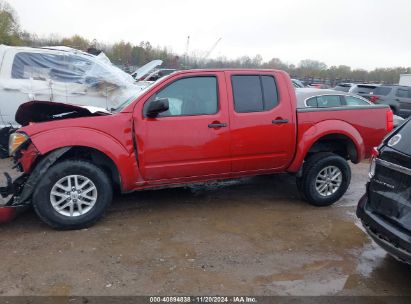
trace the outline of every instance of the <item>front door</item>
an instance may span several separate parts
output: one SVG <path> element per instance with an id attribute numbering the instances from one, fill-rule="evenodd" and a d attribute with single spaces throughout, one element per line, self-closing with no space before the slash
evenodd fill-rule
<path id="1" fill-rule="evenodd" d="M 283 74 L 276 74 L 268 72 L 264 74 L 246 73 L 226 72 L 229 96 L 232 161 L 232 169 L 234 173 L 252 171 L 279 171 L 285 168 L 292 160 L 295 149 L 296 133 L 295 110 L 292 106 L 292 100 L 288 91 L 287 80 Z"/>
<path id="2" fill-rule="evenodd" d="M 193 179 L 207 176 L 229 174 L 231 169 L 230 162 L 229 127 L 228 107 L 226 97 L 224 72 L 206 73 L 200 76 L 176 76 L 165 83 L 154 93 L 146 97 L 144 101 L 139 102 L 135 110 L 135 129 L 141 172 L 145 180 L 170 182 L 170 179 Z M 167 97 L 169 104 L 169 110 L 154 118 L 148 118 L 144 113 L 150 102 Z"/>

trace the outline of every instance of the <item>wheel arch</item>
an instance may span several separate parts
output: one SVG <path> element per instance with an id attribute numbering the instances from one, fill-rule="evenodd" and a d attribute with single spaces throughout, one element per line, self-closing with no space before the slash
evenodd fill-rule
<path id="1" fill-rule="evenodd" d="M 305 161 L 314 154 L 322 152 L 331 152 L 341 156 L 347 160 L 351 160 L 355 164 L 360 162 L 364 159 L 366 154 L 365 151 L 364 141 L 359 131 L 349 124 L 343 121 L 337 120 L 329 120 L 314 125 L 306 131 L 299 137 L 298 142 L 296 155 L 293 162 L 289 167 L 288 171 L 296 173 L 302 168 L 304 161 Z"/>
<path id="2" fill-rule="evenodd" d="M 68 151 L 64 153 L 61 157 L 57 159 L 56 163 L 62 162 L 62 161 L 70 159 L 83 160 L 88 161 L 102 168 L 109 178 L 115 188 L 116 191 L 121 191 L 122 179 L 119 171 L 114 161 L 107 155 L 99 150 L 91 147 L 79 146 L 71 146 Z"/>
<path id="3" fill-rule="evenodd" d="M 104 165 L 109 174 L 112 179 L 122 192 L 127 192 L 133 190 L 135 183 L 141 179 L 137 161 L 132 140 L 124 140 L 120 141 L 108 134 L 93 129 L 76 127 L 69 130 L 65 128 L 50 130 L 35 135 L 30 138 L 39 153 L 39 159 L 42 159 L 54 151 L 64 148 L 70 149 L 59 158 L 73 158 L 84 159 Z"/>

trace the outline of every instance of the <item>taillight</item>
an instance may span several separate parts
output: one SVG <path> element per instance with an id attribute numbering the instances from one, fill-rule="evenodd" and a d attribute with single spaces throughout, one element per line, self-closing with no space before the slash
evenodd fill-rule
<path id="1" fill-rule="evenodd" d="M 387 131 L 390 132 L 394 129 L 394 116 L 392 110 L 388 110 L 386 113 L 387 127 Z"/>
<path id="2" fill-rule="evenodd" d="M 377 96 L 370 96 L 369 100 L 373 103 L 377 103 L 380 98 Z"/>
<path id="3" fill-rule="evenodd" d="M 375 176 L 376 166 L 376 160 L 379 155 L 379 152 L 377 148 L 375 147 L 374 147 L 371 152 L 371 160 L 369 174 L 369 179 L 371 179 Z"/>

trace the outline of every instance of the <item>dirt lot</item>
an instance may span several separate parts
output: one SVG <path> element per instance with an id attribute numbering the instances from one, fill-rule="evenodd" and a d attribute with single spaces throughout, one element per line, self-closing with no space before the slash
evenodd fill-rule
<path id="1" fill-rule="evenodd" d="M 333 207 L 325 208 L 312 207 L 300 200 L 292 177 L 287 175 L 260 177 L 199 187 L 141 192 L 117 198 L 107 217 L 96 226 L 87 230 L 68 232 L 53 231 L 39 221 L 31 209 L 12 223 L 0 227 L 0 295 L 215 295 L 411 295 L 411 268 L 396 261 L 370 241 L 355 218 L 355 206 L 364 190 L 368 165 L 362 164 L 354 168 L 352 186 L 345 198 Z"/>

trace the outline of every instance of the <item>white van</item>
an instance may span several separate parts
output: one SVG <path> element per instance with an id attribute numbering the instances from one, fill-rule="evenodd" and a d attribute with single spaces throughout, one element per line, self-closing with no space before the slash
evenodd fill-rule
<path id="1" fill-rule="evenodd" d="M 111 64 L 110 60 L 102 53 L 96 56 L 70 48 L 64 47 L 43 48 L 11 47 L 0 44 L 0 128 L 6 126 L 13 126 L 18 127 L 14 117 L 19 105 L 29 101 L 48 101 L 91 106 L 102 108 L 109 110 L 119 105 L 142 89 L 146 84 L 137 84 L 133 78 L 128 74 Z"/>

